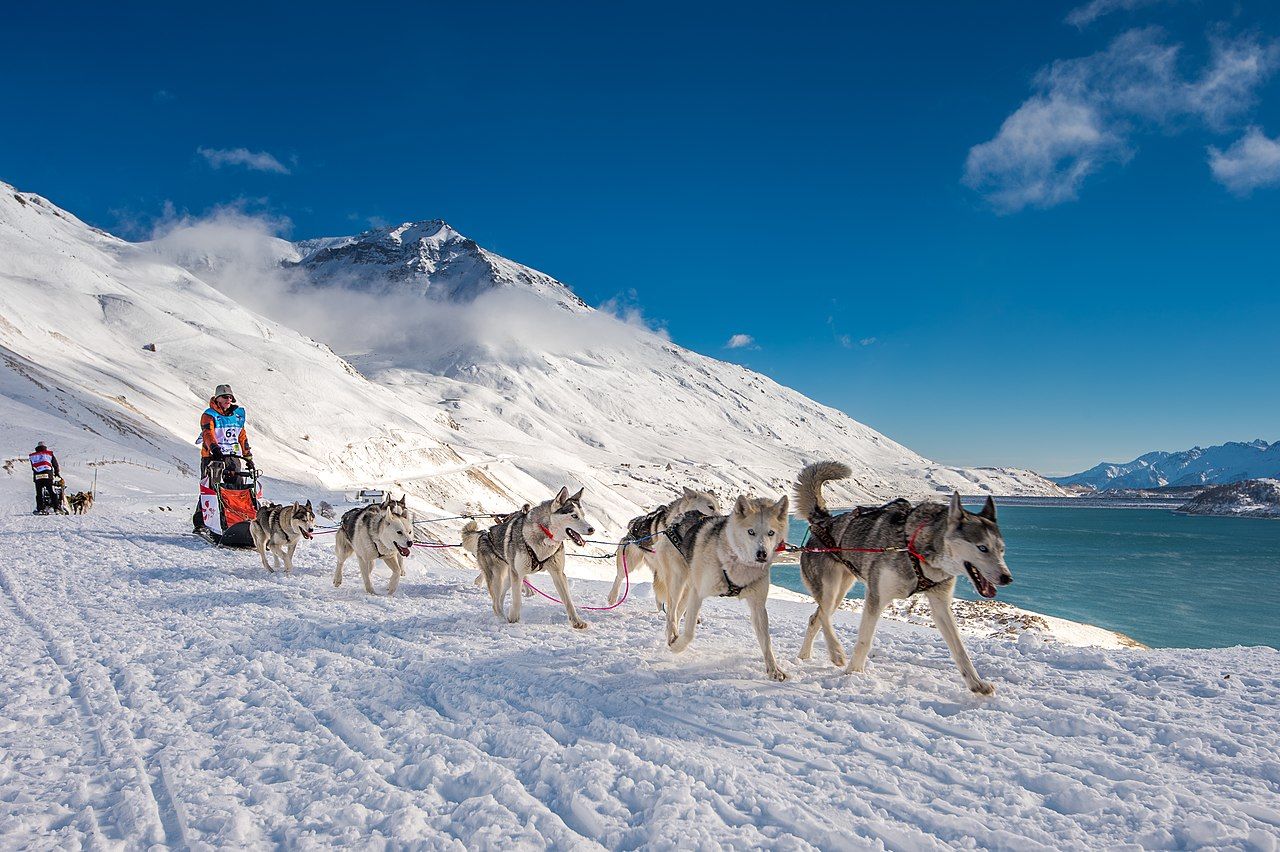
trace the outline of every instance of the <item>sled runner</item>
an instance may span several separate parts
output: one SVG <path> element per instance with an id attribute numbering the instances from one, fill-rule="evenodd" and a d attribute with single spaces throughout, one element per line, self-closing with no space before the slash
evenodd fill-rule
<path id="1" fill-rule="evenodd" d="M 205 528 L 198 535 L 214 544 L 225 547 L 254 548 L 250 527 L 257 514 L 261 492 L 256 468 L 245 465 L 243 457 L 235 455 L 226 455 L 208 465 L 206 473 L 199 486 L 199 501 Z"/>

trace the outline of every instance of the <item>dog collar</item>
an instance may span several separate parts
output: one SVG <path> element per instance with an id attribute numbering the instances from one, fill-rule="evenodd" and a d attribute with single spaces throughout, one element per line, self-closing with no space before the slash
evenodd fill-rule
<path id="1" fill-rule="evenodd" d="M 554 541 L 554 534 L 545 526 L 540 523 L 536 524 L 548 540 Z"/>

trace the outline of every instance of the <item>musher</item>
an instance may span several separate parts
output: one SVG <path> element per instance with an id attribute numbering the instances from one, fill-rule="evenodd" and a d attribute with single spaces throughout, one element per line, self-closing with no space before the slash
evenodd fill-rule
<path id="1" fill-rule="evenodd" d="M 210 464 L 227 456 L 238 455 L 244 459 L 244 464 L 251 470 L 254 466 L 247 436 L 245 409 L 238 406 L 230 384 L 218 385 L 200 421 L 201 462 L 199 479 L 203 480 Z M 199 534 L 206 527 L 198 500 L 193 519 L 194 531 Z"/>

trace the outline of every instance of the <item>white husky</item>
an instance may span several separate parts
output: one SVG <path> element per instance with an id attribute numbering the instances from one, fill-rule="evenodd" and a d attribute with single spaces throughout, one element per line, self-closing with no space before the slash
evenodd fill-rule
<path id="1" fill-rule="evenodd" d="M 770 568 L 785 541 L 788 512 L 788 497 L 777 500 L 740 496 L 728 516 L 687 515 L 658 539 L 653 558 L 657 570 L 665 575 L 668 590 L 667 635 L 669 647 L 676 652 L 683 651 L 693 639 L 702 602 L 707 596 L 740 597 L 748 603 L 753 627 L 763 655 L 767 674 L 774 680 L 785 680 L 786 676 L 774 657 L 769 630 L 766 605 L 770 587 Z M 681 632 L 677 636 L 677 627 L 681 614 L 684 620 Z"/>

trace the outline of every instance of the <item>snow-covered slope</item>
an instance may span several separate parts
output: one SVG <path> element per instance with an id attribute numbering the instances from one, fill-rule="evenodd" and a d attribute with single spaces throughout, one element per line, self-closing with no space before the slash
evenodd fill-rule
<path id="1" fill-rule="evenodd" d="M 0 490 L 0 537 L 21 559 L 0 560 L 0 843 L 6 849 L 264 848 L 565 849 L 1275 849 L 1280 789 L 1280 652 L 1267 648 L 1108 651 L 1060 646 L 1032 630 L 1014 639 L 967 638 L 975 664 L 999 689 L 987 700 L 966 692 L 936 629 L 882 622 L 866 675 L 841 676 L 820 650 L 809 663 L 794 660 L 813 603 L 770 600 L 770 626 L 787 683 L 765 680 L 743 604 L 733 599 L 711 599 L 694 645 L 679 657 L 667 651 L 647 589 L 613 613 L 588 613 L 589 630 L 571 630 L 560 606 L 531 599 L 518 626 L 496 619 L 472 576 L 417 550 L 395 598 L 366 596 L 358 582 L 333 589 L 331 539 L 303 542 L 293 576 L 267 575 L 252 554 L 215 551 L 182 534 L 183 518 L 161 510 L 163 493 L 130 496 L 113 487 L 87 517 L 31 517 L 9 489 Z M 608 585 L 576 580 L 579 602 L 599 603 Z M 834 623 L 847 643 L 856 630 L 856 616 L 841 610 Z"/>
<path id="2" fill-rule="evenodd" d="M 1261 439 L 1248 442 L 1231 442 L 1206 448 L 1196 447 L 1180 452 L 1157 451 L 1145 454 L 1126 464 L 1104 462 L 1086 471 L 1065 477 L 1052 477 L 1053 481 L 1065 486 L 1080 485 L 1102 490 L 1212 484 L 1227 484 L 1251 478 L 1280 477 L 1280 442 L 1269 443 Z"/>
<path id="3" fill-rule="evenodd" d="M 1180 513 L 1253 517 L 1280 518 L 1280 480 L 1272 479 L 1248 480 L 1212 488 L 1198 495 L 1179 508 Z"/>

